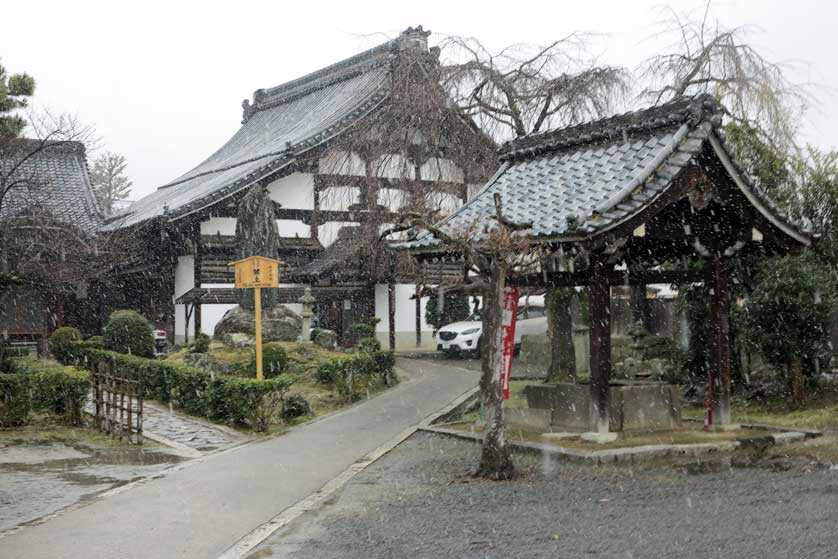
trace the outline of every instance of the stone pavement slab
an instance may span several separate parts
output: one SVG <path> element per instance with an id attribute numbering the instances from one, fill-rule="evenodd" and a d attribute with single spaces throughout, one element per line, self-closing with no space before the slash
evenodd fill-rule
<path id="1" fill-rule="evenodd" d="M 172 470 L 159 479 L 153 479 L 46 522 L 0 539 L 0 555 L 3 559 L 75 557 L 90 559 L 113 556 L 121 559 L 170 557 L 203 559 L 214 558 L 255 528 L 320 488 L 354 462 L 476 385 L 479 373 L 446 363 L 399 359 L 396 365 L 409 377 L 392 389 L 357 405 L 314 422 L 300 426 L 279 437 L 233 448 L 196 459 Z"/>

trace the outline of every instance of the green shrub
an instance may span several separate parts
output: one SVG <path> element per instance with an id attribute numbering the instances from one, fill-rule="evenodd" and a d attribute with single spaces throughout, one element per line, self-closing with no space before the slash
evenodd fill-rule
<path id="1" fill-rule="evenodd" d="M 0 338 L 0 373 L 11 373 L 15 372 L 15 368 L 13 359 L 13 355 L 5 341 Z"/>
<path id="2" fill-rule="evenodd" d="M 209 351 L 210 339 L 206 334 L 200 333 L 194 340 L 190 349 L 191 353 L 206 353 Z"/>
<path id="3" fill-rule="evenodd" d="M 359 339 L 362 338 L 373 337 L 375 334 L 375 328 L 373 325 L 364 323 L 357 323 L 349 326 L 349 333 L 351 337 Z"/>
<path id="4" fill-rule="evenodd" d="M 390 385 L 395 379 L 393 372 L 394 358 L 392 353 L 379 351 L 372 353 L 360 352 L 344 358 L 337 359 L 321 364 L 317 371 L 316 375 L 318 382 L 333 385 L 340 395 L 350 400 L 354 400 L 367 392 L 383 385 Z"/>
<path id="5" fill-rule="evenodd" d="M 94 347 L 100 349 L 104 349 L 104 341 L 103 336 L 99 335 L 95 336 L 92 336 L 83 341 L 90 347 Z"/>
<path id="6" fill-rule="evenodd" d="M 381 351 L 381 343 L 377 338 L 373 337 L 365 337 L 358 340 L 357 346 L 358 350 L 365 353 L 373 353 Z"/>
<path id="7" fill-rule="evenodd" d="M 30 373 L 32 390 L 32 407 L 62 416 L 66 422 L 72 425 L 82 425 L 83 408 L 91 387 L 90 373 L 70 367 L 48 367 Z"/>
<path id="8" fill-rule="evenodd" d="M 141 379 L 145 398 L 166 402 L 173 401 L 186 413 L 235 424 L 247 424 L 258 430 L 265 430 L 273 420 L 279 417 L 283 401 L 288 389 L 295 382 L 292 376 L 283 374 L 262 381 L 225 375 L 219 375 L 197 368 L 82 346 L 85 342 L 80 342 L 78 352 L 82 357 L 80 361 L 86 368 L 95 369 L 112 366 L 124 374 L 134 375 Z"/>
<path id="9" fill-rule="evenodd" d="M 282 418 L 287 421 L 303 416 L 310 415 L 312 411 L 309 402 L 301 394 L 293 394 L 284 399 L 282 411 Z"/>
<path id="10" fill-rule="evenodd" d="M 215 419 L 223 419 L 234 424 L 249 424 L 255 431 L 266 431 L 271 423 L 278 417 L 286 394 L 295 379 L 289 375 L 280 375 L 273 378 L 261 381 L 255 379 L 232 377 L 221 377 L 215 385 L 213 399 L 217 403 L 215 411 L 216 415 Z"/>
<path id="11" fill-rule="evenodd" d="M 103 340 L 105 349 L 121 353 L 144 357 L 154 357 L 154 341 L 151 326 L 145 318 L 135 311 L 116 311 L 111 316 L 103 330 Z"/>
<path id="12" fill-rule="evenodd" d="M 265 344 L 262 353 L 263 373 L 265 378 L 269 379 L 287 372 L 289 360 L 286 351 L 281 346 L 270 344 Z M 254 351 L 248 366 L 248 375 L 255 375 L 256 369 L 256 356 Z"/>
<path id="13" fill-rule="evenodd" d="M 75 343 L 81 340 L 81 334 L 78 329 L 71 327 L 60 327 L 53 332 L 48 341 L 48 348 L 50 353 L 61 363 L 70 363 L 74 361 L 73 349 L 75 348 Z"/>
<path id="14" fill-rule="evenodd" d="M 27 422 L 31 407 L 30 385 L 28 375 L 8 373 L 0 375 L 0 427 L 14 427 L 23 425 Z"/>

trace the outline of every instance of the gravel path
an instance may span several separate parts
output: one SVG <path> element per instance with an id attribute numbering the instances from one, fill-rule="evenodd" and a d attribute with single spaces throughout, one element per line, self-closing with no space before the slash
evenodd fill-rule
<path id="1" fill-rule="evenodd" d="M 516 463 L 524 473 L 516 482 L 492 482 L 470 479 L 467 474 L 475 465 L 479 448 L 476 444 L 419 432 L 355 478 L 323 508 L 303 515 L 257 548 L 249 557 L 326 558 L 454 557 L 479 558 L 535 557 L 694 558 L 836 558 L 838 552 L 838 470 L 772 472 L 761 468 L 734 469 L 722 468 L 713 473 L 693 474 L 672 466 L 649 470 L 564 464 L 547 466 L 536 456 L 517 456 Z"/>

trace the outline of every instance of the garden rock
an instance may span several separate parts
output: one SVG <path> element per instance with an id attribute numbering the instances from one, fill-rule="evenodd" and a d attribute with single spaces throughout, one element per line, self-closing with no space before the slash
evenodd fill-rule
<path id="1" fill-rule="evenodd" d="M 221 340 L 225 345 L 238 348 L 255 346 L 255 339 L 253 335 L 242 333 L 226 333 L 222 335 Z"/>
<path id="2" fill-rule="evenodd" d="M 334 331 L 325 329 L 321 329 L 316 332 L 313 342 L 317 345 L 325 349 L 334 349 L 337 343 L 337 335 Z"/>
<path id="3" fill-rule="evenodd" d="M 262 323 L 262 335 L 264 341 L 296 341 L 300 335 L 302 324 L 301 317 L 281 304 L 275 307 L 263 310 Z M 246 334 L 250 336 L 255 336 L 255 317 L 253 311 L 237 306 L 226 312 L 223 318 L 216 326 L 214 332 L 214 337 L 223 341 L 224 334 Z"/>

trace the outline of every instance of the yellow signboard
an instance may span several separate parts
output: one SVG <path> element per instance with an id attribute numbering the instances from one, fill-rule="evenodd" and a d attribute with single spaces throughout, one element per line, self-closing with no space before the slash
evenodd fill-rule
<path id="1" fill-rule="evenodd" d="M 254 288 L 254 301 L 256 356 L 256 378 L 262 381 L 263 377 L 262 346 L 261 307 L 261 288 L 276 288 L 279 284 L 279 265 L 283 262 L 271 258 L 259 256 L 254 256 L 229 263 L 235 270 L 235 288 Z"/>
<path id="2" fill-rule="evenodd" d="M 279 283 L 279 266 L 282 262 L 278 260 L 261 256 L 253 256 L 227 264 L 234 267 L 235 271 L 235 288 L 253 288 L 262 287 L 271 288 L 278 287 Z"/>

